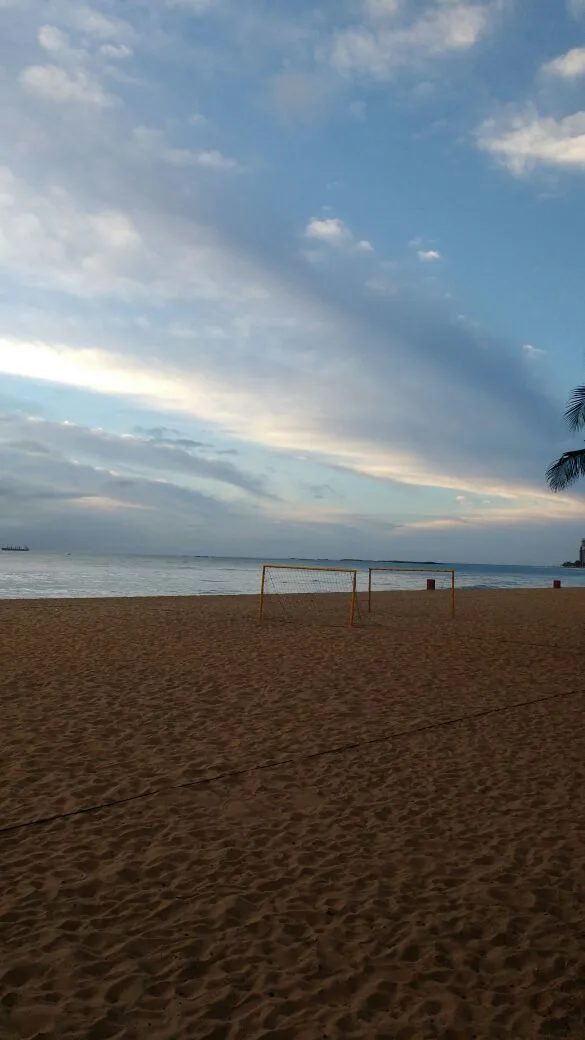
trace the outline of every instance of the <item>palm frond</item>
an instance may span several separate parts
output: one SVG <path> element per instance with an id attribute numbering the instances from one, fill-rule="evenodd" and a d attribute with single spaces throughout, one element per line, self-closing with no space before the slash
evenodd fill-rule
<path id="1" fill-rule="evenodd" d="M 564 417 L 569 427 L 572 431 L 576 431 L 585 426 L 585 386 L 581 386 L 574 389 L 570 396 Z"/>
<path id="2" fill-rule="evenodd" d="M 581 449 L 564 453 L 556 462 L 551 465 L 547 471 L 546 476 L 547 481 L 552 491 L 557 492 L 563 490 L 573 483 L 580 477 L 585 476 L 585 449 Z"/>

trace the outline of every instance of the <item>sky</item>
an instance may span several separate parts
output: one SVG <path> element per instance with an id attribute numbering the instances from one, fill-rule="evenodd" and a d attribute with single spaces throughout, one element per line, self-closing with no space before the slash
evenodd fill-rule
<path id="1" fill-rule="evenodd" d="M 585 0 L 212 0 L 0 0 L 0 542 L 26 542 L 38 550 L 414 559 L 538 564 L 575 558 L 585 530 L 585 487 L 554 496 L 546 487 L 545 469 L 564 449 L 580 446 L 561 421 L 567 394 L 584 379 Z"/>

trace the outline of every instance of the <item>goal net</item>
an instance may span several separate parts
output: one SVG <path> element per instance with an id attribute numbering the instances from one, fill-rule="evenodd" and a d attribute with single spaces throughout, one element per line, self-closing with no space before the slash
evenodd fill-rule
<path id="1" fill-rule="evenodd" d="M 283 621 L 312 622 L 322 625 L 357 624 L 361 615 L 357 592 L 357 570 L 275 564 L 265 564 L 262 568 L 260 606 L 260 619 Z"/>
<path id="2" fill-rule="evenodd" d="M 408 616 L 455 617 L 455 570 L 446 569 L 371 567 L 368 574 L 367 612 L 370 620 L 381 620 L 385 617 Z"/>

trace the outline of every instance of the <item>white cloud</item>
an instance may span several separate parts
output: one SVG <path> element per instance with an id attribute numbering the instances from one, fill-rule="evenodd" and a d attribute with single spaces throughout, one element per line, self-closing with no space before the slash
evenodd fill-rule
<path id="1" fill-rule="evenodd" d="M 353 234 L 341 218 L 318 218 L 312 217 L 305 228 L 305 237 L 338 248 L 353 248 L 360 252 L 369 253 L 374 252 L 373 247 L 369 241 L 364 239 L 356 241 Z"/>
<path id="2" fill-rule="evenodd" d="M 384 24 L 358 25 L 339 31 L 335 34 L 329 56 L 331 64 L 342 76 L 367 75 L 382 81 L 392 78 L 396 72 L 425 60 L 471 49 L 487 31 L 500 8 L 500 3 L 477 4 L 453 0 L 451 2 L 431 7 L 409 26 L 398 28 Z"/>
<path id="3" fill-rule="evenodd" d="M 39 28 L 38 35 L 38 41 L 40 46 L 47 51 L 54 53 L 58 53 L 69 49 L 69 38 L 66 33 L 54 26 L 50 25 L 44 25 Z"/>
<path id="4" fill-rule="evenodd" d="M 118 18 L 108 17 L 101 12 L 83 4 L 72 4 L 66 8 L 67 22 L 77 30 L 97 39 L 108 40 L 119 40 L 133 37 L 133 32 L 128 22 Z"/>
<path id="5" fill-rule="evenodd" d="M 431 263 L 439 261 L 443 259 L 442 255 L 437 248 L 435 242 L 431 239 L 429 239 L 422 235 L 418 235 L 409 241 L 409 246 L 415 250 L 418 260 L 422 263 Z"/>
<path id="6" fill-rule="evenodd" d="M 440 252 L 434 249 L 421 249 L 417 251 L 417 255 L 418 259 L 422 262 L 434 262 L 438 261 L 442 259 Z"/>
<path id="7" fill-rule="evenodd" d="M 570 169 L 585 169 L 585 111 L 580 111 L 558 120 L 552 117 L 541 117 L 532 104 L 520 112 L 514 112 L 501 118 L 488 120 L 477 131 L 478 146 L 491 154 L 514 174 L 519 177 L 537 165 Z"/>
<path id="8" fill-rule="evenodd" d="M 105 92 L 97 80 L 83 70 L 69 72 L 62 68 L 55 65 L 31 66 L 22 70 L 19 78 L 22 85 L 29 91 L 57 103 L 76 103 L 85 104 L 101 107 L 109 107 L 115 103 L 115 98 Z"/>
<path id="9" fill-rule="evenodd" d="M 353 236 L 351 232 L 340 218 L 327 218 L 323 219 L 311 218 L 308 223 L 305 232 L 306 237 L 337 246 L 345 245 L 353 241 Z"/>
<path id="10" fill-rule="evenodd" d="M 585 47 L 574 48 L 543 65 L 541 71 L 546 74 L 556 76 L 568 80 L 576 79 L 585 75 Z"/>
<path id="11" fill-rule="evenodd" d="M 69 34 L 53 25 L 42 25 L 39 30 L 37 36 L 39 46 L 53 56 L 54 60 L 59 62 L 61 66 L 65 64 L 80 64 L 85 62 L 90 56 L 88 51 L 83 48 L 71 46 Z"/>
<path id="12" fill-rule="evenodd" d="M 245 260 L 228 261 L 218 248 L 213 235 L 195 223 L 151 221 L 142 212 L 137 215 L 104 207 L 84 208 L 62 186 L 54 185 L 46 192 L 37 192 L 6 168 L 0 167 L 0 269 L 27 285 L 55 290 L 83 298 L 106 296 L 127 300 L 168 302 L 173 299 L 246 301 L 248 305 L 261 297 L 261 289 L 250 276 Z"/>
<path id="13" fill-rule="evenodd" d="M 567 10 L 569 14 L 576 18 L 582 17 L 585 13 L 585 0 L 567 0 Z"/>
<path id="14" fill-rule="evenodd" d="M 30 284 L 58 289 L 80 295 L 105 293 L 109 290 L 122 295 L 128 292 L 128 279 L 135 269 L 141 237 L 129 216 L 119 211 L 104 209 L 88 212 L 78 209 L 64 190 L 54 186 L 47 195 L 37 194 L 5 168 L 0 168 L 0 267 Z"/>

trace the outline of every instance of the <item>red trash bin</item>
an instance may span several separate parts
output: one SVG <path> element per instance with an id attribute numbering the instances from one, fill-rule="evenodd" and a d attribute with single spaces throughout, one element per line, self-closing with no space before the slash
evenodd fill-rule
<path id="1" fill-rule="evenodd" d="M 435 579 L 430 579 L 430 577 L 427 581 L 426 585 L 427 591 L 434 591 L 436 586 L 435 581 Z"/>

